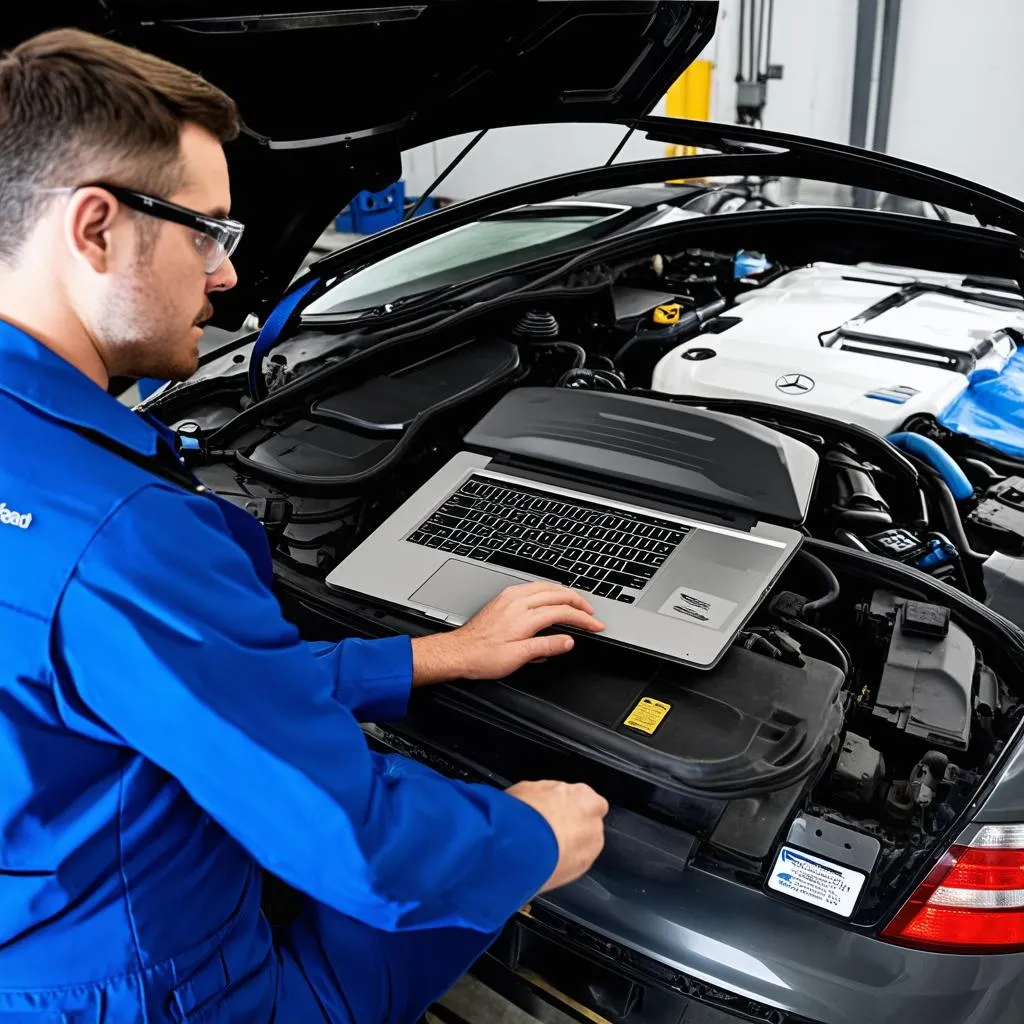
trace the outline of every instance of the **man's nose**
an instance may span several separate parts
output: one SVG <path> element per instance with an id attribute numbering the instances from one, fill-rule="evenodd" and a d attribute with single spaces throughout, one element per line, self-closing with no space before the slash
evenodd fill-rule
<path id="1" fill-rule="evenodd" d="M 231 259 L 226 259 L 222 265 L 212 274 L 207 276 L 207 293 L 227 291 L 233 288 L 237 283 L 238 277 Z"/>

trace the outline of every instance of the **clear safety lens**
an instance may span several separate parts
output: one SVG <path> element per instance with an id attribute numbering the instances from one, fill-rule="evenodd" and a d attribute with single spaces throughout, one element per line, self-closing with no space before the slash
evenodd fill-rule
<path id="1" fill-rule="evenodd" d="M 208 275 L 216 272 L 235 251 L 241 239 L 244 229 L 243 224 L 232 220 L 199 218 L 199 227 L 195 235 L 196 246 L 203 258 L 205 271 Z"/>

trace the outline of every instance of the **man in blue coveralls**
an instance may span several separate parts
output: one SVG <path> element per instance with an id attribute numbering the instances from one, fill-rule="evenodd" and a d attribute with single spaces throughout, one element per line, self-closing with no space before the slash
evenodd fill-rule
<path id="1" fill-rule="evenodd" d="M 0 414 L 5 440 L 0 479 L 0 1022 L 414 1021 L 483 951 L 507 918 L 536 893 L 580 877 L 601 850 L 606 802 L 586 786 L 539 781 L 502 790 L 450 781 L 408 760 L 371 753 L 356 722 L 402 715 L 411 686 L 458 678 L 495 678 L 570 648 L 569 637 L 535 635 L 558 623 L 600 630 L 582 596 L 544 583 L 513 588 L 454 633 L 415 639 L 308 644 L 283 617 L 269 587 L 269 551 L 256 520 L 155 470 L 159 464 L 179 467 L 170 434 L 107 395 L 113 374 L 180 379 L 195 371 L 200 326 L 212 312 L 208 296 L 236 283 L 229 257 L 240 227 L 227 219 L 231 196 L 222 145 L 239 131 L 235 106 L 224 94 L 182 69 L 82 32 L 63 31 L 34 38 L 0 60 Z M 263 869 L 302 892 L 298 919 L 271 927 L 259 909 Z"/>

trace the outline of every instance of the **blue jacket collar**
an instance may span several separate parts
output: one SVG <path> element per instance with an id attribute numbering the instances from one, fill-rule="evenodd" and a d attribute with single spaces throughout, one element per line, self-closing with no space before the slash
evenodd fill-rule
<path id="1" fill-rule="evenodd" d="M 47 416 L 69 424 L 97 431 L 143 455 L 156 454 L 159 435 L 154 427 L 106 392 L 86 376 L 43 344 L 17 327 L 0 319 L 0 390 L 39 410 Z"/>

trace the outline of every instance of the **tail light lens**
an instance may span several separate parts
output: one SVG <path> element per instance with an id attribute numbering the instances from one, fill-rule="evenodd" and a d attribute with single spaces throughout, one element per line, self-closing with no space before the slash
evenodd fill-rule
<path id="1" fill-rule="evenodd" d="M 952 846 L 882 933 L 884 938 L 900 944 L 953 953 L 1024 951 L 1024 825 L 985 825 L 968 843 Z"/>

